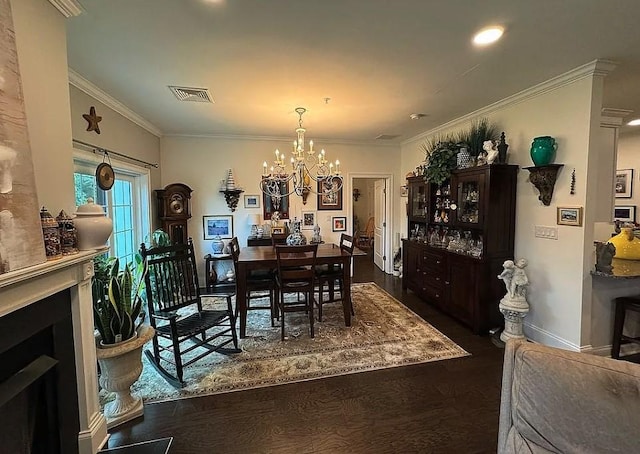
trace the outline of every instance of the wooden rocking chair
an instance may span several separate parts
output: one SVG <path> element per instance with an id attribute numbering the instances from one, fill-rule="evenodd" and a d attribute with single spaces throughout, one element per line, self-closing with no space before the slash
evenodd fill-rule
<path id="1" fill-rule="evenodd" d="M 148 267 L 148 273 L 145 279 L 150 324 L 155 328 L 157 336 L 153 338 L 153 352 L 145 350 L 147 357 L 160 374 L 173 386 L 180 387 L 185 385 L 183 378 L 183 368 L 214 352 L 225 354 L 240 353 L 235 326 L 236 320 L 232 307 L 231 299 L 235 292 L 218 293 L 212 295 L 226 298 L 226 305 L 219 309 L 203 309 L 192 241 L 190 237 L 186 243 L 148 249 L 142 243 L 140 252 Z M 175 368 L 175 375 L 168 371 L 163 362 L 171 363 Z M 199 348 L 204 351 L 195 351 L 188 360 L 183 356 Z M 159 338 L 168 341 L 160 343 Z M 226 347 L 232 342 L 233 348 Z M 183 345 L 188 341 L 190 345 Z"/>

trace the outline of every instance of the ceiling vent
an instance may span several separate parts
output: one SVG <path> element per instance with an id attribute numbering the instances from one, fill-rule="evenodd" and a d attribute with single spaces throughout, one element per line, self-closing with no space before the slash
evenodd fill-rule
<path id="1" fill-rule="evenodd" d="M 382 134 L 374 138 L 377 140 L 391 140 L 396 138 L 400 136 L 401 135 L 384 134 Z"/>
<path id="2" fill-rule="evenodd" d="M 212 103 L 214 102 L 210 94 L 208 89 L 204 88 L 185 87 L 175 86 L 167 86 L 176 97 L 179 101 L 192 102 L 205 102 Z"/>

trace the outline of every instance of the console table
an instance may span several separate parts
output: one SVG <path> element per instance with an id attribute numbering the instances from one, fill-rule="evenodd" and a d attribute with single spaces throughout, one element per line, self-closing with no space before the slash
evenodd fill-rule
<path id="1" fill-rule="evenodd" d="M 273 243 L 270 236 L 264 236 L 259 238 L 257 237 L 248 237 L 247 242 L 247 246 L 269 246 Z"/>

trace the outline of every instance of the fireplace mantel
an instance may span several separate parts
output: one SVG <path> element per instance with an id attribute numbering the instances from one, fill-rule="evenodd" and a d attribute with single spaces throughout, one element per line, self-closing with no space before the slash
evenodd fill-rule
<path id="1" fill-rule="evenodd" d="M 106 441 L 107 433 L 106 419 L 100 411 L 98 397 L 97 368 L 94 332 L 91 287 L 91 279 L 93 275 L 93 258 L 107 250 L 83 251 L 77 254 L 0 275 L 0 317 L 4 316 L 66 289 L 70 289 L 76 369 L 78 389 L 80 431 L 78 435 L 80 454 L 95 454 Z"/>

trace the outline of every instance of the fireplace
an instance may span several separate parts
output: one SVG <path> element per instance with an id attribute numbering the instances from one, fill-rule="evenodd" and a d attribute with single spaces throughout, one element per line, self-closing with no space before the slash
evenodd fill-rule
<path id="1" fill-rule="evenodd" d="M 0 275 L 0 385 L 0 452 L 23 453 L 69 453 L 94 454 L 107 441 L 106 421 L 99 408 L 91 292 L 92 260 L 97 252 L 88 252 Z"/>
<path id="2" fill-rule="evenodd" d="M 77 389 L 75 366 L 70 290 L 64 290 L 19 310 L 0 318 L 0 362 L 3 366 L 0 375 L 0 425 L 3 429 L 0 435 L 0 445 L 9 452 L 17 454 L 57 453 L 78 452 L 79 413 L 77 393 L 68 391 Z"/>

